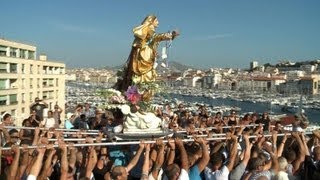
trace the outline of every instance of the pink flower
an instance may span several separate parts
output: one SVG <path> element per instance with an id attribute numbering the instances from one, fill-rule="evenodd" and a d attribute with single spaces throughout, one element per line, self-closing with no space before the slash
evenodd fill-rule
<path id="1" fill-rule="evenodd" d="M 136 104 L 141 100 L 141 96 L 138 92 L 138 90 L 136 86 L 129 86 L 129 87 L 126 93 L 127 100 L 131 102 L 132 104 Z"/>

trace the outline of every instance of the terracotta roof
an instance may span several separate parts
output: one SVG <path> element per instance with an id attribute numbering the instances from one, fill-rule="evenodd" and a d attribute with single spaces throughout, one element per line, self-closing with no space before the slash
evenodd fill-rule
<path id="1" fill-rule="evenodd" d="M 247 77 L 249 78 L 245 78 L 244 80 L 248 80 L 259 81 L 267 81 L 282 80 L 286 80 L 282 77 Z"/>

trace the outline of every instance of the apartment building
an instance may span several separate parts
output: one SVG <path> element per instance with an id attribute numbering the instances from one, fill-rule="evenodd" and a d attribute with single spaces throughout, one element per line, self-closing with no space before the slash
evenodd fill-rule
<path id="1" fill-rule="evenodd" d="M 21 125 L 22 120 L 30 116 L 30 106 L 36 97 L 44 100 L 49 105 L 49 109 L 53 109 L 54 105 L 57 104 L 62 107 L 64 107 L 65 101 L 65 64 L 60 62 L 48 61 L 46 55 L 41 55 L 37 59 L 37 50 L 36 46 L 16 42 L 3 39 L 0 39 L 0 108 L 1 118 L 4 113 L 9 113 L 14 117 L 16 125 Z"/>

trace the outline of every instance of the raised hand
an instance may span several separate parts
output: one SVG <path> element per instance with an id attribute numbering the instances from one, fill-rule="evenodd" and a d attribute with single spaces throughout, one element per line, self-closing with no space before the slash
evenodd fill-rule
<path id="1" fill-rule="evenodd" d="M 59 145 L 59 149 L 60 149 L 65 152 L 67 152 L 67 148 L 66 143 L 63 142 L 59 143 L 58 147 Z"/>
<path id="2" fill-rule="evenodd" d="M 159 147 L 164 147 L 164 144 L 162 139 L 157 139 L 156 141 L 156 145 Z"/>
<path id="3" fill-rule="evenodd" d="M 169 139 L 168 142 L 168 146 L 169 144 L 170 149 L 175 149 L 175 141 L 173 139 Z"/>
<path id="4" fill-rule="evenodd" d="M 146 144 L 145 146 L 145 150 L 146 152 L 150 152 L 150 147 L 151 145 L 150 144 Z"/>
<path id="5" fill-rule="evenodd" d="M 300 138 L 299 137 L 299 136 L 298 132 L 292 132 L 291 135 L 296 139 Z"/>
<path id="6" fill-rule="evenodd" d="M 144 140 L 141 140 L 139 144 L 139 148 L 142 148 L 142 150 L 145 146 L 146 145 Z"/>
<path id="7" fill-rule="evenodd" d="M 175 139 L 175 144 L 178 146 L 183 146 L 183 141 L 180 139 Z"/>
<path id="8" fill-rule="evenodd" d="M 196 138 L 194 139 L 196 143 L 197 141 L 199 144 L 203 144 L 206 145 L 207 141 L 203 138 Z"/>
<path id="9" fill-rule="evenodd" d="M 35 129 L 35 136 L 38 136 L 40 133 L 40 129 L 41 128 L 37 127 Z"/>
<path id="10" fill-rule="evenodd" d="M 39 145 L 38 149 L 37 147 L 37 152 L 40 154 L 45 154 L 46 148 L 42 146 L 44 145 Z"/>
<path id="11" fill-rule="evenodd" d="M 12 145 L 11 147 L 12 151 L 16 154 L 19 154 L 20 152 L 19 146 L 17 145 Z"/>

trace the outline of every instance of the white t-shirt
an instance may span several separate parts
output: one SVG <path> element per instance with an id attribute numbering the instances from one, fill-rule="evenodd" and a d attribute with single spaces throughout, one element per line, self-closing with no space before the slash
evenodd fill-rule
<path id="1" fill-rule="evenodd" d="M 189 176 L 188 172 L 184 169 L 181 169 L 180 176 L 179 174 L 178 180 L 189 180 Z M 165 174 L 163 177 L 163 180 L 168 180 L 168 178 Z"/>
<path id="2" fill-rule="evenodd" d="M 229 175 L 229 170 L 225 165 L 220 169 L 222 170 L 217 170 L 213 172 L 212 171 L 210 168 L 206 167 L 204 171 L 205 177 L 206 180 L 227 180 Z"/>
<path id="3" fill-rule="evenodd" d="M 178 180 L 189 180 L 189 177 L 188 173 L 185 169 L 181 169 L 181 170 Z"/>
<path id="4" fill-rule="evenodd" d="M 43 124 L 45 128 L 50 128 L 55 127 L 55 123 L 56 125 L 55 120 L 52 116 L 52 118 L 46 118 L 41 122 L 42 126 Z"/>

